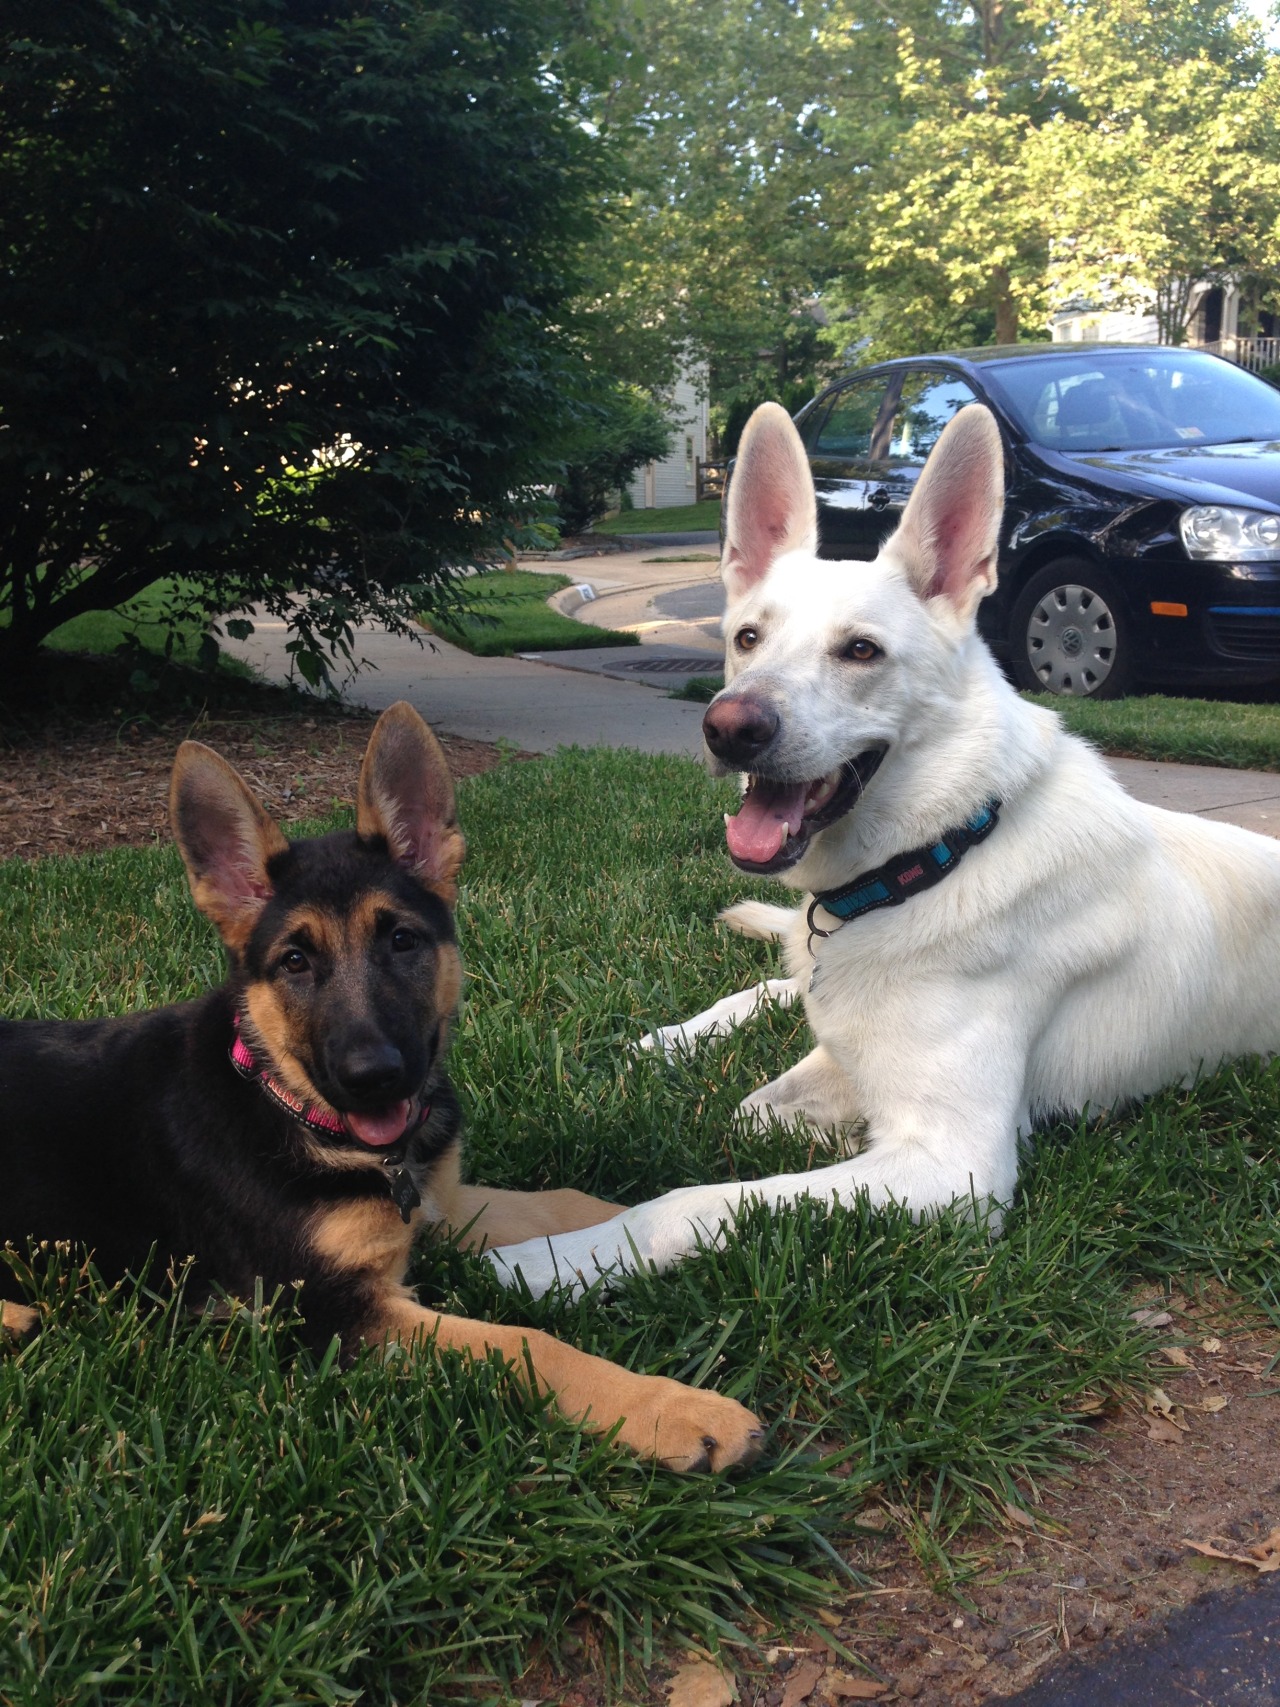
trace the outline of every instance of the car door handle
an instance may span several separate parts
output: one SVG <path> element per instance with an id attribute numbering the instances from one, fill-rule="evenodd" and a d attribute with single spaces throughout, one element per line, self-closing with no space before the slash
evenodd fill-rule
<path id="1" fill-rule="evenodd" d="M 868 500 L 869 505 L 876 510 L 882 510 L 888 507 L 892 500 L 892 494 L 887 488 L 879 487 L 870 493 Z"/>

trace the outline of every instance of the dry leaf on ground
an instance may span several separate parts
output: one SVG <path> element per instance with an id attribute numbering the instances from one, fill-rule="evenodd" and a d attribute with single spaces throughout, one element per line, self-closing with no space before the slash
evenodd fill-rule
<path id="1" fill-rule="evenodd" d="M 1183 1431 L 1180 1427 L 1163 1415 L 1148 1416 L 1148 1439 L 1161 1444 L 1180 1445 L 1182 1441 Z"/>
<path id="2" fill-rule="evenodd" d="M 1159 1355 L 1169 1363 L 1181 1368 L 1194 1368 L 1193 1361 L 1185 1349 L 1174 1346 L 1166 1346 L 1159 1348 Z"/>
<path id="3" fill-rule="evenodd" d="M 1280 1571 L 1280 1527 L 1276 1527 L 1264 1541 L 1248 1549 L 1245 1553 L 1226 1551 L 1209 1544 L 1184 1539 L 1183 1545 L 1205 1556 L 1247 1566 L 1262 1574 Z"/>
<path id="4" fill-rule="evenodd" d="M 1170 1428 L 1184 1433 L 1189 1431 L 1189 1425 L 1174 1416 L 1175 1404 L 1161 1388 L 1155 1387 L 1147 1398 L 1146 1409 L 1148 1416 L 1150 1438 L 1165 1441 L 1176 1439 L 1176 1435 L 1171 1435 L 1155 1426 L 1164 1422 Z"/>
<path id="5" fill-rule="evenodd" d="M 1024 1528 L 1035 1531 L 1037 1527 L 1035 1519 L 1032 1515 L 1024 1509 L 1010 1502 L 1004 1502 L 1003 1510 L 1007 1518 L 1012 1522 Z"/>
<path id="6" fill-rule="evenodd" d="M 706 1661 L 696 1661 L 679 1668 L 673 1675 L 668 1686 L 671 1707 L 730 1707 L 735 1699 L 735 1689 L 719 1667 Z"/>
<path id="7" fill-rule="evenodd" d="M 809 1660 L 798 1664 L 787 1678 L 784 1686 L 781 1707 L 796 1707 L 808 1698 L 824 1674 L 826 1662 L 819 1660 Z"/>
<path id="8" fill-rule="evenodd" d="M 1211 1413 L 1216 1413 L 1227 1407 L 1230 1401 L 1228 1396 L 1219 1394 L 1220 1395 L 1208 1395 L 1201 1399 L 1199 1408 L 1203 1411 Z"/>
<path id="9" fill-rule="evenodd" d="M 1131 1319 L 1138 1325 L 1153 1329 L 1171 1325 L 1173 1318 L 1169 1311 L 1152 1307 L 1131 1312 Z"/>
<path id="10" fill-rule="evenodd" d="M 826 1693 L 830 1696 L 840 1699 L 874 1700 L 886 1693 L 890 1685 L 868 1678 L 851 1676 L 847 1674 L 828 1674 L 824 1686 Z"/>

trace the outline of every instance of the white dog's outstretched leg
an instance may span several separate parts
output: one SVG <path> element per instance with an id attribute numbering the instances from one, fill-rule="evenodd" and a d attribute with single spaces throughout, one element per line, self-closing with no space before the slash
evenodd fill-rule
<path id="1" fill-rule="evenodd" d="M 627 1210 L 609 1222 L 552 1238 L 532 1239 L 484 1253 L 504 1285 L 516 1285 L 518 1274 L 536 1299 L 558 1284 L 573 1297 L 607 1277 L 617 1278 L 650 1265 L 663 1271 L 701 1247 L 719 1247 L 748 1199 L 759 1199 L 773 1208 L 807 1198 L 830 1204 L 833 1197 L 847 1204 L 864 1191 L 875 1205 L 897 1199 L 924 1213 L 955 1203 L 974 1203 L 995 1231 L 999 1224 L 999 1204 L 1012 1194 L 1012 1184 L 995 1194 L 969 1173 L 932 1167 L 929 1185 L 913 1191 L 910 1166 L 879 1167 L 880 1158 L 863 1155 L 822 1169 L 756 1181 L 680 1189 Z"/>
<path id="2" fill-rule="evenodd" d="M 638 1047 L 646 1049 L 660 1048 L 668 1059 L 674 1059 L 677 1054 L 692 1051 L 702 1036 L 724 1035 L 752 1016 L 767 1002 L 771 1001 L 788 1008 L 798 999 L 799 991 L 792 979 L 770 979 L 721 1000 L 707 1010 L 679 1024 L 656 1029 L 639 1040 Z"/>
<path id="3" fill-rule="evenodd" d="M 872 1204 L 903 1203 L 916 1215 L 972 1203 L 994 1231 L 1000 1206 L 1012 1200 L 1017 1171 L 1017 1133 L 1026 1115 L 1021 1051 L 1009 1050 L 1004 1070 L 966 1078 L 960 1068 L 975 1058 L 991 1062 L 996 1042 L 1017 1032 L 1017 1017 L 1005 1008 L 950 1015 L 948 1031 L 938 1026 L 926 1039 L 922 1063 L 909 1082 L 894 1078 L 898 1034 L 884 1039 L 884 1070 L 874 1077 L 889 1088 L 882 1106 L 867 1108 L 867 1144 L 855 1157 L 823 1168 L 757 1180 L 681 1188 L 628 1209 L 606 1222 L 548 1239 L 531 1239 L 485 1253 L 501 1279 L 511 1285 L 518 1270 L 536 1297 L 558 1282 L 577 1292 L 607 1275 L 623 1275 L 650 1264 L 664 1270 L 702 1245 L 718 1245 L 747 1198 L 775 1207 L 808 1197 L 828 1204 L 834 1196 L 846 1204 L 865 1191 Z M 829 1066 L 811 1057 L 804 1065 L 821 1078 Z"/>

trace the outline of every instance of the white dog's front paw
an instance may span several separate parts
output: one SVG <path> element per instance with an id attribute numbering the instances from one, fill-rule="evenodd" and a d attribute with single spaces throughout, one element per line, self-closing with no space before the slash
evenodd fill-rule
<path id="1" fill-rule="evenodd" d="M 579 1232 L 536 1238 L 489 1250 L 484 1254 L 504 1286 L 515 1286 L 519 1275 L 534 1298 L 540 1298 L 558 1284 L 571 1298 L 597 1284 L 617 1268 L 618 1258 L 616 1247 L 607 1240 L 594 1237 L 601 1229 L 589 1228 Z"/>
<path id="2" fill-rule="evenodd" d="M 682 1188 L 629 1210 L 607 1222 L 580 1231 L 499 1247 L 485 1254 L 504 1285 L 516 1285 L 517 1271 L 535 1298 L 559 1284 L 570 1296 L 650 1265 L 662 1271 L 702 1247 L 721 1244 L 725 1224 L 732 1222 L 742 1201 L 742 1188 Z"/>
<path id="3" fill-rule="evenodd" d="M 703 1036 L 724 1036 L 755 1015 L 768 1003 L 773 1002 L 784 1008 L 790 1007 L 798 998 L 798 989 L 794 979 L 770 979 L 720 1000 L 710 1008 L 681 1023 L 656 1029 L 638 1041 L 637 1047 L 648 1049 L 659 1048 L 669 1061 L 694 1051 Z"/>

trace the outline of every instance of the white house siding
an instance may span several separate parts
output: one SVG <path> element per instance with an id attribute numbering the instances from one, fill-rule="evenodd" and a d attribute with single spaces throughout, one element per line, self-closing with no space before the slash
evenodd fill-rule
<path id="1" fill-rule="evenodd" d="M 1158 324 L 1155 314 L 1134 310 L 1115 310 L 1082 303 L 1072 303 L 1055 313 L 1051 320 L 1051 337 L 1054 342 L 1158 343 Z M 1194 286 L 1186 327 L 1187 342 L 1192 345 L 1233 340 L 1237 335 L 1241 303 L 1238 288 L 1230 283 L 1218 288 L 1218 329 L 1211 329 L 1207 323 L 1207 303 L 1215 287 L 1207 283 Z"/>
<path id="2" fill-rule="evenodd" d="M 663 403 L 668 417 L 675 425 L 672 449 L 666 458 L 645 465 L 633 478 L 628 489 L 635 508 L 666 508 L 694 503 L 696 499 L 696 463 L 708 457 L 709 414 L 705 370 L 682 373 Z"/>
<path id="3" fill-rule="evenodd" d="M 1051 325 L 1051 337 L 1053 342 L 1155 343 L 1159 340 L 1156 315 L 1128 311 L 1102 310 L 1090 307 L 1064 310 L 1054 316 Z"/>

